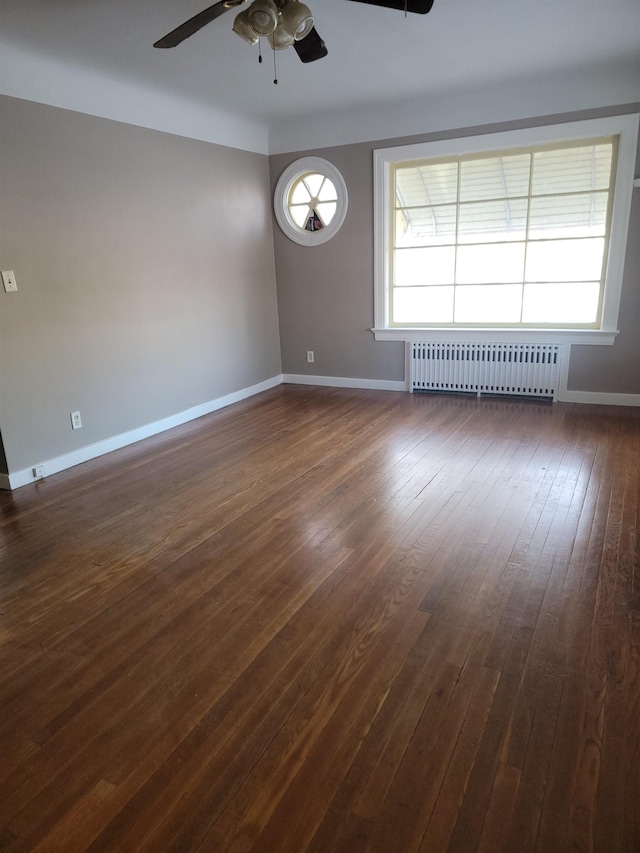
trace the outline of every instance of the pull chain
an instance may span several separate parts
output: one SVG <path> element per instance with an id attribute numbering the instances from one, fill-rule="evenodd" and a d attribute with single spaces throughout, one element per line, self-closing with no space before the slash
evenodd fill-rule
<path id="1" fill-rule="evenodd" d="M 261 50 L 261 39 L 258 39 L 259 49 L 258 63 L 259 61 L 260 65 L 263 61 Z"/>
<path id="2" fill-rule="evenodd" d="M 273 53 L 274 77 L 273 83 L 276 85 L 278 84 L 276 65 L 276 52 L 274 48 Z"/>

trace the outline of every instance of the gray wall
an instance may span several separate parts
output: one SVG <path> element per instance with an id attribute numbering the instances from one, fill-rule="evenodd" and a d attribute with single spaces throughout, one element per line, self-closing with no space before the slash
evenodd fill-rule
<path id="1" fill-rule="evenodd" d="M 454 133 L 439 130 L 408 138 L 389 138 L 362 143 L 274 155 L 270 159 L 272 193 L 283 170 L 300 156 L 320 156 L 332 162 L 342 173 L 348 189 L 349 205 L 345 222 L 336 236 L 325 244 L 311 248 L 294 245 L 276 226 L 274 236 L 283 373 L 376 379 L 404 379 L 404 344 L 394 342 L 375 342 L 369 329 L 373 326 L 373 153 L 376 148 L 602 116 L 610 114 L 639 111 L 640 105 L 634 104 L 614 110 L 595 110 L 522 121 L 461 129 Z M 569 390 L 640 394 L 640 192 L 635 190 L 626 258 L 618 337 L 614 346 L 572 346 L 568 384 Z M 315 364 L 307 365 L 305 356 L 308 349 L 315 350 Z M 636 175 L 640 173 L 640 148 Z"/>
<path id="2" fill-rule="evenodd" d="M 623 286 L 618 327 L 620 332 L 613 347 L 593 346 L 573 346 L 572 351 L 568 387 L 572 390 L 596 391 L 614 393 L 629 393 L 640 394 L 640 190 L 635 189 L 633 195 L 625 262 Z M 640 175 L 640 150 L 639 146 L 639 160 L 636 166 L 635 176 Z"/>
<path id="3" fill-rule="evenodd" d="M 0 295 L 0 473 L 11 473 L 183 411 L 284 372 L 388 380 L 403 379 L 404 345 L 373 340 L 373 148 L 453 135 L 445 131 L 266 157 L 11 98 L 0 97 L 0 268 L 15 270 L 19 291 Z M 332 161 L 344 175 L 349 191 L 349 210 L 342 230 L 328 244 L 306 249 L 291 242 L 272 224 L 271 195 L 281 171 L 300 155 L 316 154 Z M 571 390 L 640 394 L 640 199 L 635 191 L 618 337 L 615 347 L 573 347 L 569 380 Z M 456 131 L 460 135 L 536 124 L 533 120 Z M 604 110 L 545 118 L 544 123 L 607 114 Z M 70 430 L 69 412 L 82 412 L 83 430 Z M 307 365 L 304 352 L 313 348 L 317 362 Z"/>
<path id="4" fill-rule="evenodd" d="M 0 97 L 0 266 L 16 272 L 18 293 L 0 293 L 0 427 L 10 473 L 147 424 L 252 385 L 281 373 L 267 157 L 15 99 Z M 68 413 L 80 410 L 84 428 L 72 432 Z"/>
<path id="5" fill-rule="evenodd" d="M 281 174 L 290 163 L 302 156 L 320 156 L 331 162 L 341 173 L 347 185 L 348 207 L 346 218 L 339 232 L 327 243 L 311 247 L 294 244 L 275 224 L 274 240 L 283 369 L 285 373 L 387 380 L 402 380 L 404 376 L 404 344 L 400 342 L 375 342 L 370 331 L 374 324 L 373 267 L 373 149 L 379 145 L 373 142 L 271 156 L 272 193 Z M 315 363 L 306 364 L 306 350 L 314 350 Z"/>

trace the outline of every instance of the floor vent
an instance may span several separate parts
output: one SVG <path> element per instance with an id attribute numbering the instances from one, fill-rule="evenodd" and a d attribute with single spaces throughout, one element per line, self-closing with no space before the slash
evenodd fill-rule
<path id="1" fill-rule="evenodd" d="M 411 391 L 431 391 L 518 396 L 557 399 L 560 370 L 560 345 L 543 344 L 462 343 L 451 342 L 411 343 Z"/>

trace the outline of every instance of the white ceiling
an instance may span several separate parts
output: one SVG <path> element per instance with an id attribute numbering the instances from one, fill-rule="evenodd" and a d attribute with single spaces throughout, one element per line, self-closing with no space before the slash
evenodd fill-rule
<path id="1" fill-rule="evenodd" d="M 172 50 L 153 49 L 153 42 L 208 5 L 207 0 L 0 0 L 0 30 L 5 47 L 33 59 L 42 79 L 31 81 L 30 86 L 55 89 L 54 68 L 64 69 L 66 82 L 96 79 L 113 84 L 115 93 L 123 85 L 146 93 L 150 99 L 161 95 L 208 110 L 220 110 L 272 128 L 282 121 L 299 122 L 307 117 L 374 108 L 470 90 L 482 90 L 519 81 L 575 77 L 590 69 L 624 68 L 640 82 L 640 0 L 437 0 L 427 16 L 410 15 L 345 0 L 306 0 L 313 10 L 317 29 L 328 45 L 329 57 L 304 66 L 291 48 L 277 53 L 279 85 L 273 85 L 273 54 L 265 44 L 263 65 L 257 65 L 257 51 L 232 34 L 233 9 Z M 7 59 L 2 75 L 19 75 Z M 18 95 L 19 80 L 3 90 Z M 28 76 L 21 65 L 20 77 Z"/>

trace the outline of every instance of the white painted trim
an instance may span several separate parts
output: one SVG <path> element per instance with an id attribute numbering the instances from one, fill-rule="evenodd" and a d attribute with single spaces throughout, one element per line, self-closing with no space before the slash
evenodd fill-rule
<path id="1" fill-rule="evenodd" d="M 566 386 L 569 364 L 570 345 L 564 345 L 561 357 L 561 367 L 558 398 L 558 402 L 571 402 L 600 405 L 627 406 L 635 407 L 640 406 L 640 395 L 630 394 L 620 394 L 567 390 Z M 316 376 L 300 374 L 283 374 L 282 380 L 286 384 L 298 384 L 314 386 L 396 391 L 410 392 L 410 381 L 364 379 L 337 377 Z M 407 370 L 405 375 L 409 376 L 411 371 Z"/>
<path id="2" fill-rule="evenodd" d="M 444 340 L 454 340 L 462 342 L 489 342 L 532 344 L 554 343 L 563 344 L 613 345 L 619 332 L 605 332 L 597 330 L 547 330 L 525 329 L 473 329 L 429 328 L 371 328 L 375 340 L 390 341 L 430 342 Z"/>
<path id="3" fill-rule="evenodd" d="M 43 464 L 48 476 L 116 450 L 206 415 L 282 384 L 283 380 L 282 375 L 277 375 L 259 383 L 188 409 L 158 421 L 95 443 L 51 459 L 35 462 L 31 467 L 9 474 L 5 481 L 4 475 L 0 475 L 0 488 L 15 489 L 42 479 L 34 477 L 32 469 Z"/>
<path id="4" fill-rule="evenodd" d="M 568 390 L 568 382 L 571 348 L 570 344 L 564 344 L 561 349 L 560 375 L 557 402 L 579 403 L 596 405 L 625 406 L 640 407 L 640 394 L 611 393 L 603 392 Z"/>
<path id="5" fill-rule="evenodd" d="M 390 206 L 390 161 L 381 150 L 374 150 L 374 271 L 374 315 L 375 331 L 387 331 L 389 326 L 389 265 L 387 261 L 390 252 L 391 226 L 388 221 Z M 376 340 L 389 339 L 376 336 Z"/>
<path id="6" fill-rule="evenodd" d="M 561 402 L 578 403 L 614 406 L 640 407 L 640 394 L 630 394 L 565 390 L 559 400 Z"/>
<path id="7" fill-rule="evenodd" d="M 306 157 L 295 161 L 285 169 L 278 180 L 274 194 L 274 210 L 277 221 L 284 234 L 292 241 L 303 246 L 314 246 L 324 244 L 337 233 L 345 220 L 348 204 L 348 191 L 343 177 L 339 171 L 331 162 L 319 157 Z M 294 183 L 306 173 L 318 173 L 329 179 L 334 185 L 337 196 L 336 211 L 330 223 L 320 230 L 311 232 L 301 229 L 290 215 L 289 198 Z"/>
<path id="8" fill-rule="evenodd" d="M 609 136 L 619 136 L 619 141 L 602 316 L 599 330 L 583 330 L 614 336 L 608 341 L 584 340 L 585 343 L 612 343 L 617 331 L 633 184 L 633 171 L 635 162 L 640 116 L 634 113 L 556 124 L 542 125 L 505 131 L 496 131 L 469 136 L 374 149 L 374 331 L 377 340 L 406 340 L 405 336 L 396 338 L 389 335 L 397 329 L 390 326 L 389 305 L 388 257 L 391 250 L 390 224 L 391 194 L 390 171 L 393 164 L 426 158 L 454 157 L 503 149 L 524 149 L 547 143 L 557 143 Z M 545 330 L 523 330 L 522 337 L 531 334 L 530 341 L 547 342 Z M 468 331 L 450 327 L 447 333 L 457 338 Z M 564 337 L 564 341 L 581 342 L 576 339 Z M 398 332 L 407 332 L 403 327 Z"/>
<path id="9" fill-rule="evenodd" d="M 607 268 L 605 278 L 605 290 L 601 326 L 603 330 L 609 331 L 617 327 L 621 298 L 625 257 L 628 242 L 628 230 L 633 192 L 632 179 L 635 166 L 640 114 L 635 114 L 617 118 L 613 117 L 607 121 L 607 133 L 619 134 L 618 160 L 616 171 Z"/>
<path id="10" fill-rule="evenodd" d="M 33 470 L 38 464 L 45 467 L 47 477 L 59 472 L 173 428 L 243 400 L 284 383 L 314 386 L 409 392 L 409 379 L 403 381 L 317 376 L 298 374 L 284 374 L 275 376 L 256 384 L 147 425 L 93 444 L 64 455 L 36 463 L 31 467 L 9 474 L 0 474 L 0 490 L 12 490 L 44 479 L 34 477 Z M 605 393 L 567 390 L 566 385 L 568 373 L 569 354 L 567 345 L 562 357 L 559 401 L 590 404 L 640 407 L 640 394 Z"/>
<path id="11" fill-rule="evenodd" d="M 408 161 L 425 158 L 452 157 L 504 149 L 528 148 L 547 143 L 554 143 L 617 135 L 627 132 L 630 136 L 630 150 L 635 151 L 638 128 L 638 113 L 606 116 L 602 118 L 587 119 L 557 124 L 543 124 L 532 127 L 509 130 L 500 130 L 468 136 L 375 149 L 377 153 L 388 163 Z"/>
<path id="12" fill-rule="evenodd" d="M 283 383 L 318 386 L 376 390 L 399 391 L 405 392 L 409 390 L 407 380 L 385 380 L 337 377 L 321 376 L 298 374 L 283 374 Z"/>

